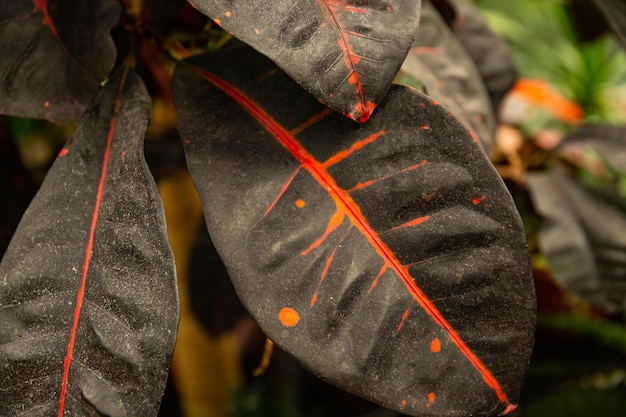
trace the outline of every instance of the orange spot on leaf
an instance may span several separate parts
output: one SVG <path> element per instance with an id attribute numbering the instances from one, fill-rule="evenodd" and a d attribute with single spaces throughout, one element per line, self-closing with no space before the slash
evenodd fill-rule
<path id="1" fill-rule="evenodd" d="M 45 101 L 44 104 L 43 104 L 45 108 L 48 108 L 50 106 L 50 102 L 49 101 Z"/>
<path id="2" fill-rule="evenodd" d="M 431 345 L 431 352 L 435 353 L 440 352 L 441 348 L 441 344 L 439 338 L 436 338 L 432 340 Z"/>
<path id="3" fill-rule="evenodd" d="M 125 158 L 126 154 L 126 151 L 125 150 L 121 152 L 121 157 L 122 159 Z"/>
<path id="4" fill-rule="evenodd" d="M 293 327 L 297 325 L 300 319 L 299 315 L 295 309 L 288 307 L 284 307 L 279 311 L 278 316 L 279 319 L 282 324 L 287 327 Z"/>
<path id="5" fill-rule="evenodd" d="M 221 21 L 218 19 L 216 18 L 212 20 L 217 24 L 217 25 L 221 27 L 222 25 Z"/>
<path id="6" fill-rule="evenodd" d="M 486 195 L 483 195 L 479 197 L 474 197 L 472 200 L 472 204 L 476 205 L 483 201 L 487 198 Z"/>
<path id="7" fill-rule="evenodd" d="M 426 406 L 428 409 L 434 402 L 436 397 L 434 392 L 430 392 L 428 395 L 428 404 L 427 402 Z"/>
<path id="8" fill-rule="evenodd" d="M 227 17 L 231 17 L 232 13 L 229 11 L 227 11 L 223 14 Z"/>
<path id="9" fill-rule="evenodd" d="M 295 202 L 296 207 L 301 208 L 303 208 L 306 204 L 305 200 L 299 199 Z"/>
<path id="10" fill-rule="evenodd" d="M 57 156 L 62 157 L 68 154 L 69 152 L 69 150 L 65 148 L 62 148 Z"/>

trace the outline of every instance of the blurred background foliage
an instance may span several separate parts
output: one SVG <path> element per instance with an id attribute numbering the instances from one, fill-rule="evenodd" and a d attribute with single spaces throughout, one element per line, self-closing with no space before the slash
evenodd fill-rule
<path id="1" fill-rule="evenodd" d="M 539 317 L 535 350 L 518 409 L 510 415 L 517 417 L 626 417 L 626 160 L 626 46 L 619 41 L 626 31 L 626 3 L 622 0 L 478 0 L 474 2 L 493 31 L 506 41 L 520 76 L 496 110 L 494 143 L 489 154 L 515 199 L 527 231 L 538 298 Z M 143 67 L 138 67 L 154 99 L 153 116 L 146 146 L 146 155 L 162 193 L 168 218 L 169 235 L 176 258 L 181 290 L 181 325 L 170 378 L 162 406 L 160 417 L 392 417 L 397 415 L 328 386 L 307 373 L 286 354 L 272 347 L 240 304 L 202 223 L 200 206 L 186 171 L 176 129 L 168 82 L 175 61 L 195 51 L 218 49 L 232 38 L 182 1 L 144 0 L 176 12 L 146 18 L 157 35 L 139 41 Z M 0 166 L 5 189 L 21 189 L 20 196 L 3 195 L 2 221 L 8 223 L 19 217 L 54 157 L 74 129 L 42 121 L 7 117 L 0 126 L 0 138 L 5 156 L 18 152 L 22 164 Z M 441 11 L 459 0 L 432 0 L 452 29 L 454 18 Z M 597 7 L 598 1 L 624 12 L 608 18 Z M 118 49 L 130 48 L 131 39 L 117 38 Z M 126 1 L 128 9 L 143 2 Z M 419 89 L 420 81 L 408 80 Z M 4 246 L 9 237 L 0 235 Z M 18 145 L 14 150 L 8 136 Z"/>

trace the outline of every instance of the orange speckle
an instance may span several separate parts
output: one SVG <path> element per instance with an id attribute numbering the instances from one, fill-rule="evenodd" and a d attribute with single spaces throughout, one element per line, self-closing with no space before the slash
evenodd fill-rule
<path id="1" fill-rule="evenodd" d="M 437 100 L 433 100 L 432 103 L 434 106 L 438 106 L 440 104 Z"/>
<path id="2" fill-rule="evenodd" d="M 260 32 L 258 28 L 254 28 L 255 33 L 258 35 L 260 34 Z"/>
<path id="3" fill-rule="evenodd" d="M 50 106 L 50 102 L 49 101 L 45 101 L 44 104 L 43 104 L 45 108 L 48 108 Z"/>
<path id="4" fill-rule="evenodd" d="M 404 408 L 406 406 L 407 402 L 404 398 L 402 401 L 401 399 L 401 407 Z"/>
<path id="5" fill-rule="evenodd" d="M 303 208 L 306 204 L 305 200 L 299 199 L 295 202 L 296 207 L 301 208 Z"/>
<path id="6" fill-rule="evenodd" d="M 121 157 L 122 159 L 125 158 L 126 154 L 126 151 L 125 150 L 121 152 Z"/>
<path id="7" fill-rule="evenodd" d="M 425 124 L 425 125 L 420 126 L 418 129 L 419 130 L 425 130 L 429 129 L 429 126 Z"/>
<path id="8" fill-rule="evenodd" d="M 436 338 L 432 340 L 431 345 L 431 352 L 435 353 L 440 352 L 441 348 L 441 344 L 439 338 Z"/>
<path id="9" fill-rule="evenodd" d="M 220 20 L 216 18 L 212 20 L 219 26 L 223 25 L 222 24 Z"/>
<path id="10" fill-rule="evenodd" d="M 428 404 L 427 402 L 426 407 L 429 408 L 430 407 L 433 402 L 434 404 L 435 398 L 435 394 L 434 392 L 430 392 L 428 395 Z"/>
<path id="11" fill-rule="evenodd" d="M 231 11 L 227 11 L 223 14 L 227 17 L 231 17 L 231 13 L 232 15 Z"/>
<path id="12" fill-rule="evenodd" d="M 57 156 L 62 157 L 68 154 L 69 152 L 69 150 L 65 148 L 62 148 Z"/>
<path id="13" fill-rule="evenodd" d="M 299 315 L 295 309 L 288 307 L 284 307 L 279 311 L 278 316 L 279 319 L 282 324 L 287 327 L 293 327 L 297 325 L 300 319 Z"/>
<path id="14" fill-rule="evenodd" d="M 390 5 L 388 5 L 385 7 L 386 11 L 391 11 L 391 9 L 392 9 Z"/>
<path id="15" fill-rule="evenodd" d="M 349 77 L 348 80 L 351 85 L 352 85 L 356 84 L 358 80 L 357 76 L 355 72 L 352 72 Z"/>
<path id="16" fill-rule="evenodd" d="M 486 195 L 483 195 L 479 197 L 474 197 L 472 200 L 472 204 L 476 205 L 483 201 L 487 198 Z"/>

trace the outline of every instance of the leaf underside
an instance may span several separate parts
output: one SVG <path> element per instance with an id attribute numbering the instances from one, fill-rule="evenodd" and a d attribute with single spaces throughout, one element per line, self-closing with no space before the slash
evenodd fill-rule
<path id="1" fill-rule="evenodd" d="M 387 407 L 413 416 L 494 416 L 513 409 L 533 346 L 535 301 L 523 229 L 509 193 L 479 147 L 463 126 L 446 110 L 423 95 L 394 85 L 369 122 L 359 125 L 331 112 L 303 91 L 268 60 L 246 47 L 195 58 L 175 71 L 173 86 L 180 130 L 190 171 L 204 206 L 207 228 L 242 300 L 268 336 L 317 375 L 339 387 Z"/>
<path id="2" fill-rule="evenodd" d="M 116 50 L 109 32 L 119 21 L 123 9 L 117 0 L 103 0 L 91 3 L 86 8 L 83 0 L 13 0 L 0 2 L 0 113 L 33 118 L 42 118 L 61 123 L 71 123 L 78 119 L 98 90 L 101 82 L 105 80 L 115 61 Z"/>
<path id="3" fill-rule="evenodd" d="M 421 0 L 402 1 L 380 0 L 251 0 L 236 2 L 228 0 L 192 0 L 197 8 L 234 35 L 271 59 L 305 89 L 326 105 L 354 120 L 362 122 L 368 119 L 377 104 L 381 101 L 406 55 L 414 38 L 418 25 Z"/>
<path id="4" fill-rule="evenodd" d="M 50 169 L 40 190 L 24 215 L 0 266 L 0 364 L 0 416 L 42 415 L 51 416 L 154 416 L 157 412 L 175 339 L 178 305 L 174 265 L 165 230 L 165 219 L 160 198 L 143 156 L 143 140 L 150 113 L 150 99 L 138 76 L 130 70 L 119 70 L 108 82 L 85 113 L 76 130 Z"/>

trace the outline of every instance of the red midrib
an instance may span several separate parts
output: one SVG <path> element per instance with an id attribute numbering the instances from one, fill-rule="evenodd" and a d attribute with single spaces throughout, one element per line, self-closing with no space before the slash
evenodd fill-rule
<path id="1" fill-rule="evenodd" d="M 499 383 L 489 370 L 465 343 L 457 332 L 447 321 L 442 314 L 416 284 L 408 271 L 408 267 L 402 265 L 393 252 L 380 238 L 367 222 L 358 205 L 346 191 L 339 187 L 334 179 L 324 168 L 322 163 L 317 160 L 281 126 L 255 103 L 236 88 L 218 77 L 201 69 L 195 68 L 196 72 L 227 94 L 244 108 L 268 130 L 300 163 L 324 188 L 334 200 L 339 209 L 344 208 L 353 225 L 357 227 L 379 254 L 387 266 L 395 271 L 405 284 L 409 292 L 420 305 L 432 318 L 439 325 L 448 333 L 451 339 L 482 376 L 486 384 L 492 388 L 500 401 L 506 405 L 509 411 L 515 407 L 511 404 Z"/>
<path id="2" fill-rule="evenodd" d="M 72 361 L 78 326 L 81 314 L 84 299 L 87 280 L 93 248 L 96 228 L 103 196 L 108 167 L 118 114 L 121 102 L 121 95 L 124 88 L 127 72 L 125 71 L 122 75 L 118 88 L 114 104 L 114 108 L 107 137 L 107 142 L 104 154 L 102 168 L 96 196 L 95 206 L 93 211 L 88 240 L 86 246 L 85 254 L 80 285 L 76 300 L 71 331 L 66 356 L 64 362 L 62 382 L 59 405 L 58 417 L 62 417 L 65 409 L 65 399 L 67 395 L 70 368 Z"/>
<path id="3" fill-rule="evenodd" d="M 54 36 L 58 38 L 58 33 L 54 23 L 49 13 L 48 6 L 48 0 L 33 0 L 35 8 L 41 10 L 43 15 L 43 22 L 47 25 Z"/>

